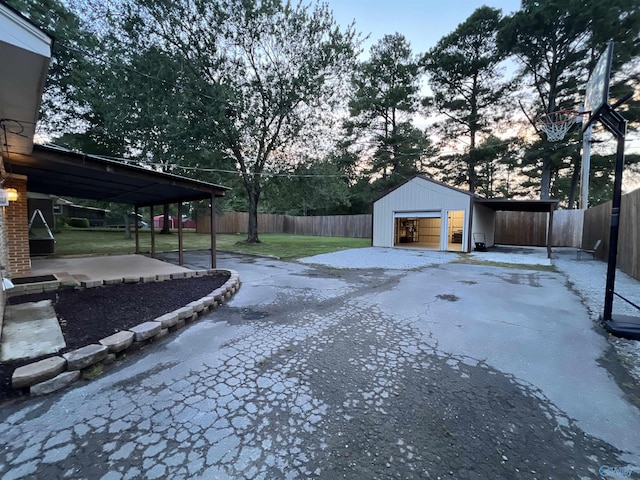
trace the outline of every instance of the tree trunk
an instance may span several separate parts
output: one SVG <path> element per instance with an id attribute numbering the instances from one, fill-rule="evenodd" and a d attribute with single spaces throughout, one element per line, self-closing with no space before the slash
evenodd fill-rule
<path id="1" fill-rule="evenodd" d="M 160 232 L 158 233 L 163 234 L 169 234 L 171 233 L 170 228 L 170 217 L 169 206 L 170 205 L 167 204 L 163 205 L 163 226 Z"/>
<path id="2" fill-rule="evenodd" d="M 258 208 L 259 192 L 256 192 L 255 186 L 248 193 L 248 228 L 247 243 L 260 243 L 258 236 Z"/>
<path id="3" fill-rule="evenodd" d="M 476 151 L 473 147 L 469 152 L 468 174 L 468 178 L 469 188 L 470 193 L 475 193 L 476 184 L 477 182 L 475 168 L 476 164 L 475 155 Z"/>
<path id="4" fill-rule="evenodd" d="M 574 153 L 573 158 L 572 164 L 573 168 L 569 193 L 568 204 L 568 209 L 575 209 L 575 201 L 576 193 L 578 190 L 578 184 L 580 177 L 581 155 L 580 149 Z"/>
<path id="5" fill-rule="evenodd" d="M 130 218 L 128 213 L 124 215 L 125 233 L 125 239 L 131 239 Z"/>
<path id="6" fill-rule="evenodd" d="M 541 185 L 540 200 L 548 200 L 550 197 L 550 189 L 552 172 L 551 171 L 552 162 L 551 158 L 546 154 L 544 160 L 543 158 L 543 163 L 541 175 Z"/>

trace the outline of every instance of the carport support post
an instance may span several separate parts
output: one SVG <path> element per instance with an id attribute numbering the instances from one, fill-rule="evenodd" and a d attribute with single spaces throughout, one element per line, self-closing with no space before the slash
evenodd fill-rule
<path id="1" fill-rule="evenodd" d="M 548 258 L 551 259 L 552 250 L 553 229 L 554 209 L 554 205 L 550 205 L 549 217 L 547 241 L 547 250 Z"/>
<path id="2" fill-rule="evenodd" d="M 135 240 L 135 253 L 138 254 L 140 253 L 139 232 L 139 219 L 138 221 L 139 210 L 138 205 L 134 205 L 134 218 L 135 226 L 134 224 Z"/>
<path id="3" fill-rule="evenodd" d="M 183 206 L 182 202 L 178 202 L 178 239 L 179 261 L 179 266 L 183 266 L 184 262 L 183 245 L 183 237 L 182 220 L 182 216 Z"/>
<path id="4" fill-rule="evenodd" d="M 211 193 L 210 218 L 210 229 L 211 261 L 211 268 L 215 270 L 217 264 L 216 253 L 216 234 L 215 211 L 215 194 Z"/>
<path id="5" fill-rule="evenodd" d="M 154 206 L 150 204 L 150 215 L 151 219 L 150 228 L 150 232 L 151 252 L 151 257 L 155 259 L 155 240 L 154 219 Z"/>

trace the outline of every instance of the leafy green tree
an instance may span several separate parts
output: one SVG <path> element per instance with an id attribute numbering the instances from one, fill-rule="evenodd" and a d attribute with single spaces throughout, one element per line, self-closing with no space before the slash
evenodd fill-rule
<path id="1" fill-rule="evenodd" d="M 392 35 L 385 35 L 378 43 L 371 47 L 369 59 L 361 63 L 355 71 L 352 80 L 353 95 L 349 103 L 350 118 L 345 122 L 347 137 L 351 137 L 360 159 L 364 157 L 368 159 L 369 167 L 367 171 L 369 175 L 380 176 L 385 183 L 390 176 L 397 174 L 390 182 L 398 183 L 406 176 L 420 171 L 420 164 L 430 143 L 424 133 L 413 126 L 412 117 L 417 111 L 419 104 L 420 77 L 418 65 L 412 51 L 409 43 L 403 35 L 396 33 Z"/>
<path id="2" fill-rule="evenodd" d="M 510 177 L 515 168 L 514 147 L 514 140 L 504 140 L 494 136 L 490 135 L 479 144 L 476 152 L 478 164 L 484 166 L 478 173 L 477 177 L 476 192 L 487 198 L 510 198 L 518 192 L 510 187 Z"/>
<path id="3" fill-rule="evenodd" d="M 345 75 L 354 59 L 357 43 L 352 26 L 343 31 L 336 25 L 328 6 L 319 4 L 294 6 L 281 0 L 247 1 L 242 0 L 158 2 L 154 0 L 132 0 L 127 7 L 125 27 L 122 34 L 128 43 L 127 51 L 132 51 L 150 43 L 167 56 L 183 56 L 190 71 L 188 83 L 201 126 L 216 137 L 241 174 L 248 201 L 249 221 L 247 242 L 259 242 L 257 216 L 263 185 L 263 174 L 275 167 L 275 156 L 297 140 L 305 127 L 323 120 L 316 115 L 316 108 L 335 100 L 340 78 Z"/>
<path id="4" fill-rule="evenodd" d="M 86 125 L 82 120 L 82 115 L 88 108 L 83 91 L 82 86 L 88 83 L 99 68 L 93 57 L 99 49 L 99 40 L 83 24 L 81 19 L 68 8 L 61 0 L 7 0 L 7 3 L 40 27 L 51 33 L 55 39 L 52 51 L 52 55 L 40 110 L 39 132 L 46 136 L 73 131 L 79 132 L 85 129 Z"/>
<path id="5" fill-rule="evenodd" d="M 535 0 L 523 0 L 521 9 L 505 20 L 498 36 L 499 43 L 506 53 L 514 55 L 520 65 L 519 80 L 528 83 L 534 93 L 533 105 L 526 114 L 532 121 L 541 114 L 567 108 L 575 108 L 582 103 L 584 86 L 591 70 L 608 40 L 613 39 L 620 43 L 620 48 L 615 49 L 614 65 L 618 68 L 633 61 L 639 54 L 638 33 L 640 29 L 640 5 L 638 1 L 614 0 L 607 2 L 596 0 L 547 0 L 542 2 Z M 540 197 L 545 199 L 550 197 L 553 177 L 563 169 L 579 167 L 579 162 L 575 162 L 575 152 L 566 151 L 560 156 L 558 147 L 545 141 L 533 150 L 539 153 L 537 160 L 541 171 L 540 184 Z M 628 91 L 631 87 L 628 81 L 618 89 Z M 530 162 L 537 161 L 530 155 Z M 577 175 L 572 175 L 577 182 Z M 575 190 L 575 184 L 570 190 Z"/>
<path id="6" fill-rule="evenodd" d="M 575 104 L 580 78 L 584 76 L 584 60 L 586 53 L 585 40 L 588 34 L 588 19 L 582 0 L 553 0 L 542 2 L 524 0 L 520 10 L 506 19 L 498 37 L 506 53 L 514 54 L 520 65 L 519 79 L 523 81 L 528 80 L 535 94 L 534 110 L 528 114 L 530 119 L 537 118 L 540 114 L 553 112 L 559 109 L 567 108 Z M 542 199 L 549 199 L 552 179 L 554 172 L 563 167 L 564 157 L 559 155 L 554 145 L 543 142 L 534 151 L 539 152 L 541 163 L 540 195 Z M 530 156 L 530 161 L 537 161 Z"/>
<path id="7" fill-rule="evenodd" d="M 437 124 L 437 128 L 445 142 L 462 138 L 468 139 L 468 150 L 462 155 L 456 155 L 457 162 L 466 168 L 463 176 L 457 168 L 451 181 L 458 185 L 467 184 L 470 191 L 475 192 L 477 185 L 477 169 L 481 166 L 482 160 L 477 148 L 480 138 L 488 133 L 509 88 L 509 84 L 503 80 L 503 71 L 500 67 L 505 55 L 499 50 L 496 40 L 501 18 L 500 10 L 484 6 L 478 9 L 452 33 L 442 38 L 424 57 L 422 61 L 428 75 L 434 96 L 428 100 L 445 119 Z"/>
<path id="8" fill-rule="evenodd" d="M 281 213 L 293 215 L 324 215 L 333 214 L 340 208 L 349 206 L 349 192 L 347 182 L 335 164 L 329 160 L 309 160 L 295 165 L 288 174 L 283 172 L 271 178 L 265 185 L 265 199 L 264 203 L 270 213 Z"/>

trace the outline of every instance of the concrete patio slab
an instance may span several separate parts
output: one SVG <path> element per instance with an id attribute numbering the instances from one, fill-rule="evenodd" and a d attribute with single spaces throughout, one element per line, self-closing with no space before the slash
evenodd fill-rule
<path id="1" fill-rule="evenodd" d="M 191 271 L 189 269 L 175 265 L 142 255 L 108 255 L 74 258 L 32 259 L 31 275 L 58 274 L 64 272 L 67 276 L 71 275 L 81 280 L 94 280 L 111 281 L 128 277 L 139 277 L 152 275 L 163 275 L 184 274 Z"/>
<path id="2" fill-rule="evenodd" d="M 30 302 L 6 307 L 2 335 L 2 345 L 0 353 L 0 361 L 9 361 L 33 358 L 57 352 L 66 346 L 56 315 L 50 300 L 45 300 L 38 302 Z"/>

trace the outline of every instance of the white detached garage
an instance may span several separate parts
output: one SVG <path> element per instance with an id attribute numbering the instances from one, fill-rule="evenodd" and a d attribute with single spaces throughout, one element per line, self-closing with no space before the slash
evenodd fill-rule
<path id="1" fill-rule="evenodd" d="M 415 176 L 375 201 L 373 205 L 373 246 L 387 247 L 402 246 L 448 251 L 459 251 L 468 252 L 471 239 L 471 230 L 473 207 L 473 194 L 427 178 L 423 176 Z M 493 222 L 492 217 L 486 220 Z"/>
<path id="2" fill-rule="evenodd" d="M 472 250 L 475 241 L 484 241 L 487 247 L 494 246 L 495 215 L 497 210 L 536 211 L 546 211 L 550 213 L 548 231 L 552 232 L 553 211 L 557 205 L 557 200 L 488 200 L 418 174 L 389 192 L 373 203 L 373 224 L 372 245 L 380 247 L 412 247 L 435 250 L 468 252 Z"/>

